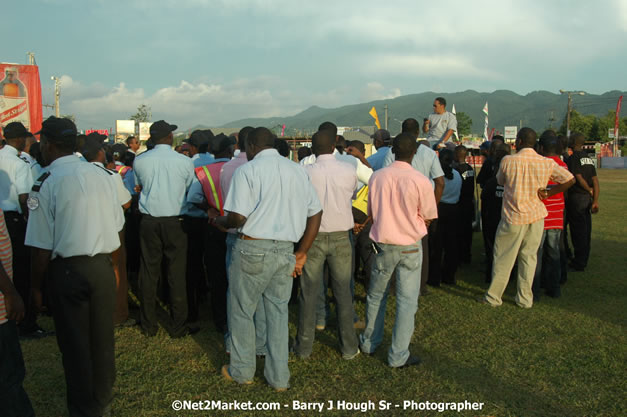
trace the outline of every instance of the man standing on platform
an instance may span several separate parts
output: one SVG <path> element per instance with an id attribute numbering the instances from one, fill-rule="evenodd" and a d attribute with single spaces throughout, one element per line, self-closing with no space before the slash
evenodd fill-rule
<path id="1" fill-rule="evenodd" d="M 433 149 L 437 149 L 440 145 L 445 143 L 454 133 L 457 129 L 457 121 L 456 117 L 453 113 L 446 111 L 446 100 L 442 97 L 437 97 L 434 101 L 433 105 L 434 113 L 430 114 L 427 119 L 424 120 L 423 128 L 423 132 L 427 134 L 427 139 Z"/>

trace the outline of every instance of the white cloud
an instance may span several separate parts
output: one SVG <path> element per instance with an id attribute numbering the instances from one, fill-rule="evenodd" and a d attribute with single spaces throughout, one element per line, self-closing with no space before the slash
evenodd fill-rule
<path id="1" fill-rule="evenodd" d="M 502 75 L 492 70 L 487 66 L 482 68 L 470 62 L 467 58 L 455 56 L 427 56 L 415 55 L 411 56 L 403 55 L 383 54 L 376 57 L 373 62 L 367 69 L 368 72 L 383 74 L 383 73 L 410 76 L 438 77 L 465 78 L 469 77 L 477 79 L 501 79 Z"/>
<path id="2" fill-rule="evenodd" d="M 392 99 L 397 97 L 401 95 L 401 90 L 398 88 L 393 88 L 386 91 L 385 87 L 381 83 L 377 82 L 369 82 L 361 91 L 360 97 L 360 101 L 366 102 L 378 100 Z"/>

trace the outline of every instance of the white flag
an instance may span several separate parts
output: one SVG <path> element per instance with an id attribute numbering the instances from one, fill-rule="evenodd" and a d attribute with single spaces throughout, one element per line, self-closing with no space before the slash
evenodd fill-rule
<path id="1" fill-rule="evenodd" d="M 484 136 L 483 134 L 485 140 L 488 140 L 488 102 L 486 101 L 483 111 L 485 115 L 484 134 Z"/>
<path id="2" fill-rule="evenodd" d="M 453 133 L 455 140 L 459 140 L 459 138 L 458 133 L 456 128 Z M 452 105 L 451 113 L 454 115 L 456 115 L 456 111 L 455 104 Z"/>

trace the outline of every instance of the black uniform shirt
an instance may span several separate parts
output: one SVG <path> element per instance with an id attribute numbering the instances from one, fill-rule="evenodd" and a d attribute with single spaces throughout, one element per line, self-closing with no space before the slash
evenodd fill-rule
<path id="1" fill-rule="evenodd" d="M 570 172 L 574 175 L 581 174 L 584 180 L 585 180 L 589 187 L 593 187 L 593 183 L 592 178 L 597 176 L 594 162 L 585 151 L 575 151 L 570 157 L 567 164 Z M 589 193 L 576 182 L 569 190 L 569 193 L 587 194 Z"/>

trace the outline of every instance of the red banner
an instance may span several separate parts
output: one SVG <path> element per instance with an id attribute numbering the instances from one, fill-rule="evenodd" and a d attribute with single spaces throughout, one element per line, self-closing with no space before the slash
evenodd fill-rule
<path id="1" fill-rule="evenodd" d="M 621 95 L 619 99 L 617 104 L 615 120 L 614 135 L 615 138 L 618 138 L 619 120 L 619 113 L 620 113 L 623 96 Z"/>
<path id="2" fill-rule="evenodd" d="M 88 135 L 95 132 L 99 134 L 104 135 L 108 137 L 109 135 L 108 129 L 89 129 L 85 130 L 85 135 Z"/>
<path id="3" fill-rule="evenodd" d="M 31 65 L 19 65 L 0 63 L 0 125 L 3 127 L 12 122 L 21 122 L 30 131 L 34 133 L 41 130 L 42 118 L 42 109 L 41 86 L 39 75 L 38 67 Z"/>

